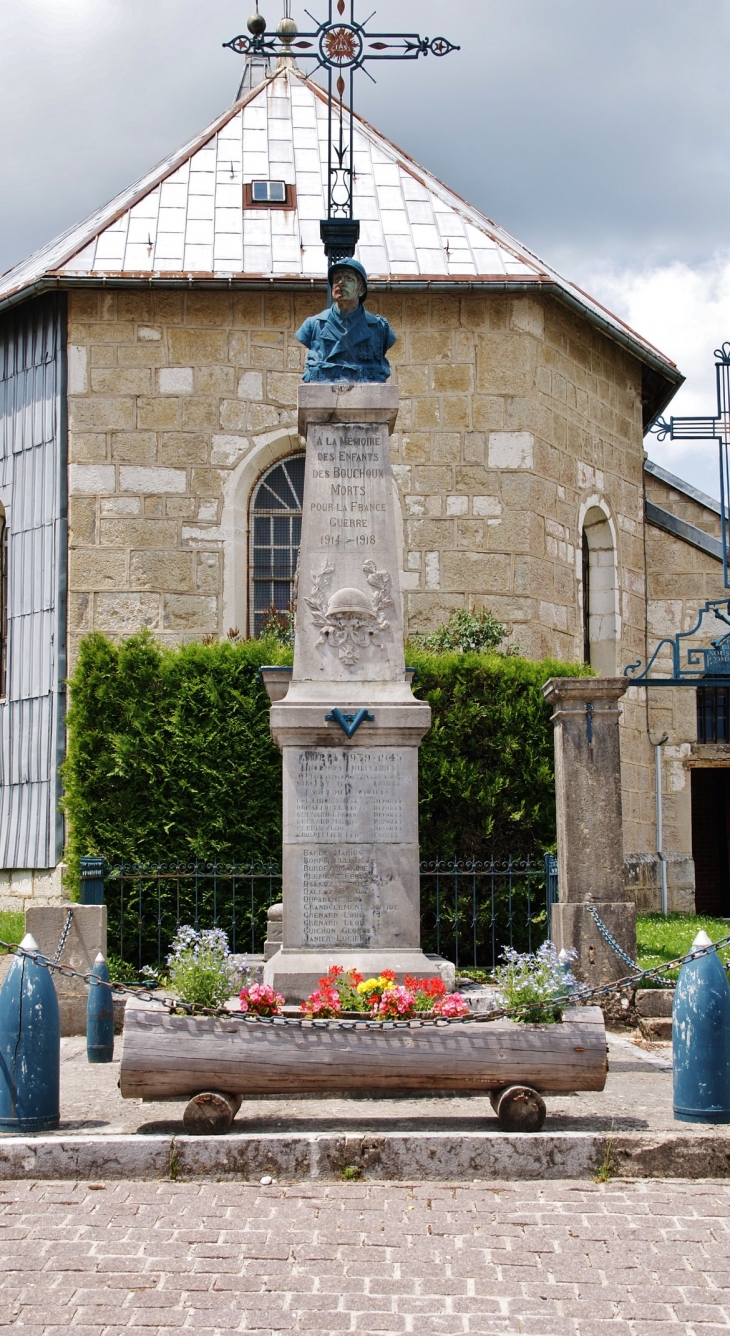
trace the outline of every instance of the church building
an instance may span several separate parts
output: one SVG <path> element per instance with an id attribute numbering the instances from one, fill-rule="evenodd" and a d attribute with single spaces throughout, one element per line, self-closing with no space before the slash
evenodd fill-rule
<path id="1" fill-rule="evenodd" d="M 60 762 L 63 758 L 65 686 L 81 638 L 93 628 L 118 638 L 148 626 L 163 642 L 258 631 L 267 609 L 290 602 L 301 524 L 304 444 L 296 432 L 296 397 L 306 355 L 294 331 L 327 303 L 326 263 L 318 227 L 327 210 L 327 103 L 322 89 L 285 59 L 199 135 L 108 204 L 0 278 L 0 510 L 2 569 L 0 689 L 0 907 L 59 896 L 64 824 L 58 812 Z M 658 636 L 683 628 L 702 599 L 723 594 L 718 504 L 645 459 L 643 434 L 683 381 L 673 362 L 362 120 L 354 118 L 355 216 L 362 221 L 357 256 L 369 274 L 368 310 L 387 316 L 399 339 L 388 355 L 402 401 L 392 447 L 398 493 L 400 580 L 407 629 L 422 633 L 445 621 L 454 608 L 491 609 L 525 656 L 590 662 L 598 674 L 614 676 L 650 651 Z M 672 908 L 697 905 L 730 914 L 725 778 L 730 758 L 727 703 L 703 696 L 699 736 L 697 691 L 631 688 L 623 700 L 622 777 L 627 881 L 642 906 L 658 908 L 664 860 Z M 665 858 L 657 857 L 656 742 L 661 755 Z M 698 859 L 709 804 L 722 813 L 722 835 Z"/>

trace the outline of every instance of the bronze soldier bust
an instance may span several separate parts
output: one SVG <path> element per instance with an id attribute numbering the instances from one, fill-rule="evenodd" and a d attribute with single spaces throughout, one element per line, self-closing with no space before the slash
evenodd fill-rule
<path id="1" fill-rule="evenodd" d="M 356 259 L 348 258 L 336 262 L 330 267 L 328 276 L 332 292 L 333 304 L 329 309 L 307 319 L 297 332 L 296 338 L 309 349 L 303 379 L 307 382 L 385 382 L 391 374 L 386 354 L 396 341 L 396 335 L 385 318 L 368 313 L 363 306 L 368 291 L 366 270 Z"/>

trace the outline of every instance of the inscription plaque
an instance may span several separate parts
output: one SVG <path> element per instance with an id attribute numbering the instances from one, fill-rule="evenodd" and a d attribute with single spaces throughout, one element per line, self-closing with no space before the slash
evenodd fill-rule
<path id="1" fill-rule="evenodd" d="M 319 842 L 372 842 L 380 844 L 398 843 L 404 840 L 403 803 L 403 757 L 399 748 L 329 748 L 319 749 L 300 749 L 295 780 L 296 804 L 295 831 L 297 840 L 315 840 Z"/>
<path id="2" fill-rule="evenodd" d="M 302 852 L 302 899 L 304 944 L 309 947 L 335 947 L 367 948 L 379 938 L 382 916 L 397 909 L 397 902 L 389 892 L 394 880 L 392 872 L 380 873 L 377 851 L 365 848 L 330 845 L 326 847 L 303 847 Z"/>

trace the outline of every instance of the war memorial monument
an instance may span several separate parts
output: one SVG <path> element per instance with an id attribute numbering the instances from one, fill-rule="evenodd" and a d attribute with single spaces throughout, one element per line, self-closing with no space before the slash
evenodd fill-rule
<path id="1" fill-rule="evenodd" d="M 271 731 L 283 754 L 283 946 L 266 964 L 266 979 L 291 998 L 304 998 L 333 962 L 371 974 L 383 968 L 424 976 L 438 972 L 419 947 L 418 747 L 430 724 L 430 706 L 414 697 L 406 668 L 389 441 L 398 410 L 399 390 L 386 382 L 390 372 L 385 354 L 397 338 L 385 319 L 366 312 L 367 278 L 360 263 L 348 257 L 329 268 L 333 302 L 329 310 L 307 320 L 297 335 L 310 350 L 298 400 L 299 431 L 306 440 L 305 483 L 296 611 L 294 664 L 287 695 L 271 704 Z"/>

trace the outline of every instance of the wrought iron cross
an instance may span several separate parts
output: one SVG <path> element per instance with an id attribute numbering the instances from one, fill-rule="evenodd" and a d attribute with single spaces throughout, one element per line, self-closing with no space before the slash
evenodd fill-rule
<path id="1" fill-rule="evenodd" d="M 276 34 L 267 34 L 265 19 L 257 11 L 248 22 L 249 34 L 236 37 L 223 45 L 244 56 L 264 58 L 294 56 L 316 60 L 311 73 L 322 67 L 328 73 L 328 173 L 327 218 L 321 221 L 320 232 L 329 263 L 354 255 L 360 229 L 359 221 L 353 217 L 354 127 L 352 112 L 354 74 L 361 69 L 372 78 L 364 63 L 373 61 L 414 60 L 431 53 L 440 57 L 460 48 L 444 38 L 427 39 L 415 34 L 393 33 L 370 33 L 355 17 L 355 0 L 349 0 L 349 18 L 345 18 L 346 0 L 329 0 L 329 15 L 312 33 L 299 33 L 293 20 L 287 16 L 279 23 Z M 349 83 L 349 117 L 345 116 L 346 79 Z M 306 10 L 315 25 L 317 20 Z"/>
<path id="2" fill-rule="evenodd" d="M 726 504 L 730 497 L 730 342 L 726 342 L 714 352 L 716 377 L 717 409 L 715 416 L 671 417 L 668 422 L 662 417 L 656 418 L 648 430 L 661 442 L 668 438 L 672 440 L 717 440 L 719 448 L 720 486 L 720 505 L 724 588 L 730 588 L 730 581 L 728 577 L 728 517 Z"/>

